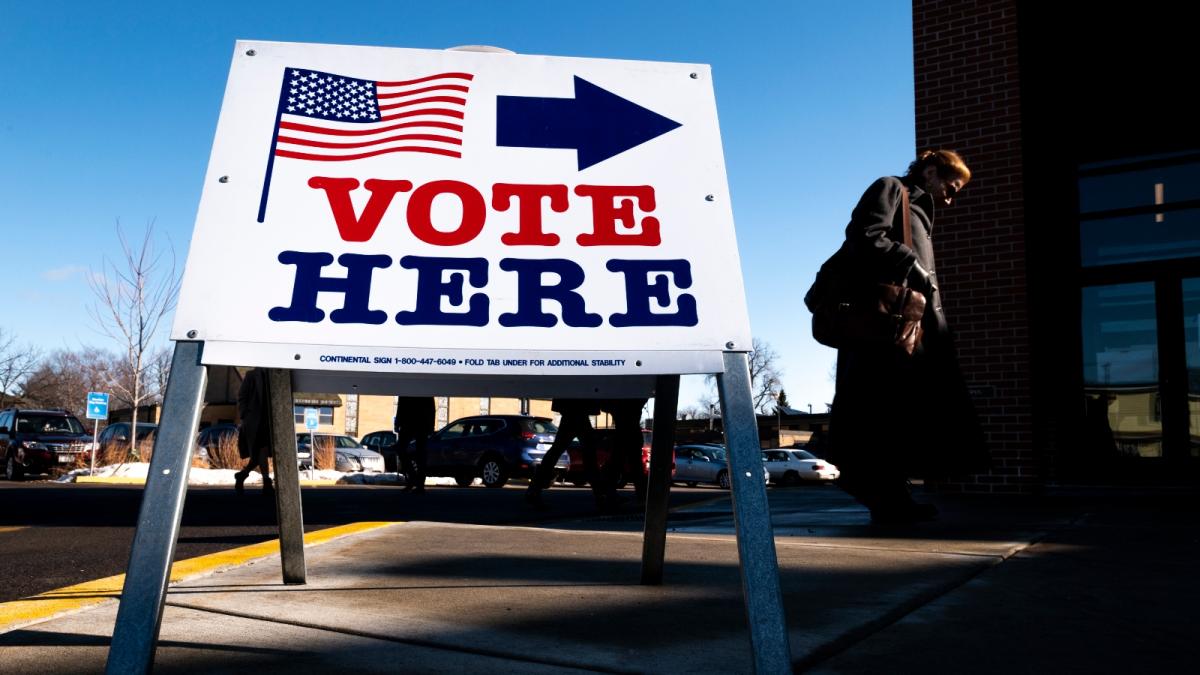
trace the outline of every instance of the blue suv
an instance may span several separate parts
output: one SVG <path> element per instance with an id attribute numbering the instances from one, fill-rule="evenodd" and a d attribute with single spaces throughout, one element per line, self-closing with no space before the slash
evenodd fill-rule
<path id="1" fill-rule="evenodd" d="M 481 477 L 484 487 L 501 488 L 511 477 L 530 477 L 555 439 L 557 428 L 549 418 L 515 415 L 480 415 L 455 420 L 431 436 L 428 442 L 427 476 L 453 476 L 461 487 L 470 485 L 476 477 Z M 556 466 L 564 473 L 569 466 L 568 453 L 563 453 Z"/>

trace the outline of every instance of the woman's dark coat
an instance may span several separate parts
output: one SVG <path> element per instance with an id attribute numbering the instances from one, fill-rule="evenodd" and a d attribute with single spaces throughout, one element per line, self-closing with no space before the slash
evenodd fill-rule
<path id="1" fill-rule="evenodd" d="M 239 389 L 237 405 L 241 425 L 239 429 L 238 441 L 239 455 L 243 458 L 249 458 L 257 451 L 263 451 L 270 446 L 270 438 L 267 409 L 267 378 L 265 369 L 255 368 L 246 373 Z"/>
<path id="2" fill-rule="evenodd" d="M 932 243 L 935 203 L 931 196 L 920 187 L 893 177 L 880 178 L 866 190 L 853 212 L 842 251 L 853 277 L 868 282 L 880 281 L 901 283 L 912 277 L 914 262 L 927 271 L 934 290 L 928 294 L 922 343 L 912 357 L 890 347 L 841 349 L 838 354 L 835 398 L 831 421 L 831 459 L 849 479 L 861 471 L 905 475 L 946 476 L 984 468 L 985 454 L 982 433 L 958 366 L 952 338 L 943 310 Z M 909 192 L 912 247 L 903 244 L 902 202 L 901 189 Z"/>

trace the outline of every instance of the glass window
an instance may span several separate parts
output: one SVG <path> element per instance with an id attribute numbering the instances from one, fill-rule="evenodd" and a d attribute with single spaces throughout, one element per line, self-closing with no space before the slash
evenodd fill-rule
<path id="1" fill-rule="evenodd" d="M 1162 457 L 1162 432 L 1157 347 L 1158 343 L 1154 284 L 1148 282 L 1083 288 L 1082 309 L 1083 361 L 1086 408 L 1084 445 L 1098 457 L 1113 456 Z"/>
<path id="2" fill-rule="evenodd" d="M 1124 171 L 1119 163 L 1082 167 L 1079 184 L 1080 236 L 1081 261 L 1085 267 L 1200 256 L 1200 208 L 1185 208 L 1200 198 L 1200 162 L 1193 153 L 1174 157 L 1131 160 L 1123 163 L 1130 168 Z M 1156 206 L 1169 207 L 1163 210 L 1156 210 Z"/>
<path id="3" fill-rule="evenodd" d="M 333 425 L 333 407 L 321 407 L 317 409 L 318 411 L 318 425 Z M 294 406 L 294 413 L 295 423 L 301 425 L 305 424 L 305 412 L 306 406 Z"/>
<path id="4" fill-rule="evenodd" d="M 466 424 L 462 422 L 456 422 L 443 430 L 440 434 L 442 440 L 456 439 L 464 435 L 466 431 Z"/>
<path id="5" fill-rule="evenodd" d="M 1200 278 L 1183 279 L 1183 296 L 1186 363 L 1187 372 L 1190 439 L 1190 457 L 1200 457 Z"/>
<path id="6" fill-rule="evenodd" d="M 530 419 L 528 420 L 522 420 L 522 426 L 525 431 L 530 431 L 537 434 L 552 434 L 557 432 L 557 427 L 548 420 L 540 419 Z"/>
<path id="7" fill-rule="evenodd" d="M 1086 213 L 1171 203 L 1200 199 L 1200 161 L 1146 168 L 1134 168 L 1127 171 L 1099 169 L 1107 172 L 1083 176 L 1079 182 L 1079 205 L 1081 213 Z M 1082 167 L 1083 171 L 1096 170 L 1092 167 Z"/>

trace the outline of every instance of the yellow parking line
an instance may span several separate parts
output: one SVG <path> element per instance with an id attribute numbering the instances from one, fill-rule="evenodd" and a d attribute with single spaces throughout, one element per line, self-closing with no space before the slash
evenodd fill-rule
<path id="1" fill-rule="evenodd" d="M 32 597 L 0 604 L 0 633 L 76 611 L 119 598 L 126 575 L 122 574 L 49 591 Z M 171 567 L 170 581 L 174 583 L 224 568 L 240 565 L 254 559 L 279 553 L 279 540 L 273 540 L 175 562 Z M 316 546 L 338 538 L 396 524 L 395 522 L 360 522 L 311 532 L 304 536 L 305 546 Z"/>
<path id="2" fill-rule="evenodd" d="M 28 526 L 0 526 L 0 533 L 10 532 L 17 531 L 24 529 Z"/>

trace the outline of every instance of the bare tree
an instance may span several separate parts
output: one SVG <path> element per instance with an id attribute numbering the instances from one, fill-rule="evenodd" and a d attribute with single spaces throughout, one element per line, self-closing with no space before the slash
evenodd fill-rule
<path id="1" fill-rule="evenodd" d="M 14 335 L 0 327 L 0 408 L 6 407 L 15 400 L 14 389 L 36 368 L 39 356 L 37 349 L 31 346 L 18 344 Z"/>
<path id="2" fill-rule="evenodd" d="M 25 380 L 22 389 L 22 396 L 40 406 L 66 409 L 81 417 L 86 416 L 86 394 L 92 391 L 107 391 L 114 376 L 115 356 L 110 352 L 91 347 L 77 351 L 61 350 L 49 354 Z"/>
<path id="3" fill-rule="evenodd" d="M 753 338 L 752 349 L 748 354 L 748 360 L 753 408 L 758 413 L 763 414 L 773 411 L 774 395 L 782 389 L 782 371 L 778 365 L 779 355 L 768 342 L 759 338 Z M 706 407 L 717 405 L 718 399 L 715 389 L 715 376 L 710 375 L 706 378 L 710 388 L 698 403 Z"/>
<path id="4" fill-rule="evenodd" d="M 154 223 L 149 222 L 140 243 L 130 244 L 118 222 L 117 231 L 122 250 L 122 260 L 115 262 L 104 258 L 101 272 L 90 275 L 90 284 L 97 301 L 91 308 L 92 317 L 101 331 L 122 346 L 120 375 L 112 384 L 113 392 L 132 407 L 132 420 L 136 425 L 138 409 L 143 402 L 161 395 L 154 377 L 147 377 L 161 324 L 174 310 L 180 282 L 172 249 L 168 260 L 153 246 Z M 130 433 L 130 454 L 135 457 L 138 433 Z"/>

